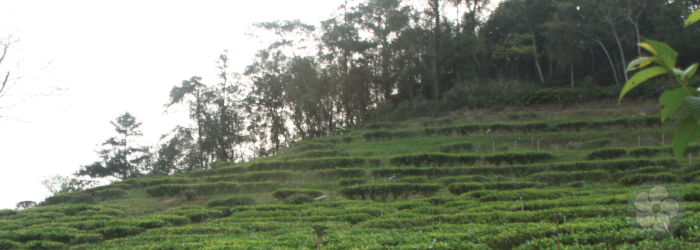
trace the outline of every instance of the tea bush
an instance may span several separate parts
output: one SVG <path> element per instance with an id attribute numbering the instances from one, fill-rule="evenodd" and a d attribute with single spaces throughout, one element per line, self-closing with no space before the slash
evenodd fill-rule
<path id="1" fill-rule="evenodd" d="M 475 182 L 466 182 L 462 183 L 455 183 L 451 184 L 448 186 L 448 190 L 451 194 L 456 195 L 460 195 L 464 193 L 470 192 L 472 191 L 481 190 L 485 188 L 485 185 L 481 183 Z"/>
<path id="2" fill-rule="evenodd" d="M 618 181 L 622 184 L 628 186 L 638 185 L 648 181 L 659 180 L 667 182 L 678 182 L 679 180 L 678 176 L 674 174 L 670 173 L 654 173 L 652 174 L 636 174 L 623 177 Z"/>
<path id="3" fill-rule="evenodd" d="M 603 160 L 613 159 L 625 157 L 627 154 L 627 150 L 622 148 L 607 148 L 603 149 L 600 149 L 592 152 L 586 157 L 590 160 L 602 159 Z"/>
<path id="4" fill-rule="evenodd" d="M 313 198 L 318 197 L 322 195 L 322 191 L 303 189 L 281 189 L 276 191 L 271 195 L 275 198 L 279 200 L 283 200 L 290 196 L 291 196 L 298 193 L 300 194 L 304 194 Z"/>
<path id="5" fill-rule="evenodd" d="M 218 207 L 222 206 L 224 207 L 245 206 L 254 205 L 257 203 L 254 199 L 246 197 L 231 197 L 233 198 L 221 199 L 216 199 L 208 201 L 206 205 L 211 208 L 212 207 Z"/>

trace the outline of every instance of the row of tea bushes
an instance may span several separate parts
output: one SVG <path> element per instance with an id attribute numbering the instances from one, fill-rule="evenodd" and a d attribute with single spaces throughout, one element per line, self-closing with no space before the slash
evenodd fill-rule
<path id="1" fill-rule="evenodd" d="M 424 184 L 402 183 L 391 183 L 389 184 L 373 184 L 344 187 L 338 192 L 345 198 L 353 200 L 356 199 L 360 199 L 364 200 L 368 198 L 375 201 L 386 201 L 390 194 L 396 201 L 401 196 L 407 196 L 410 194 L 420 194 L 428 198 L 440 190 L 440 186 L 435 184 Z"/>
<path id="2" fill-rule="evenodd" d="M 442 153 L 451 153 L 468 152 L 472 152 L 474 149 L 474 144 L 472 143 L 453 143 L 455 144 L 441 145 L 439 148 Z"/>
<path id="3" fill-rule="evenodd" d="M 167 184 L 155 186 L 150 187 L 145 189 L 146 193 L 154 197 L 158 197 L 177 196 L 183 192 L 187 190 L 195 190 L 198 194 L 207 195 L 235 193 L 237 190 L 238 183 L 232 182 L 217 182 L 213 183 L 185 184 Z"/>
<path id="4" fill-rule="evenodd" d="M 480 156 L 472 155 L 462 155 L 440 154 L 422 154 L 418 155 L 407 155 L 394 157 L 390 158 L 391 165 L 396 166 L 412 166 L 420 167 L 423 165 L 428 166 L 433 165 L 437 166 L 450 165 L 473 165 L 477 163 L 481 158 Z"/>
<path id="5" fill-rule="evenodd" d="M 396 138 L 399 139 L 403 139 L 416 137 L 418 136 L 418 132 L 414 131 L 375 131 L 371 132 L 367 132 L 362 135 L 363 139 L 369 142 L 373 140 L 392 140 Z"/>
<path id="6" fill-rule="evenodd" d="M 448 190 L 451 194 L 455 195 L 459 195 L 470 192 L 474 191 L 483 190 L 510 190 L 532 188 L 539 188 L 544 186 L 543 184 L 535 182 L 509 181 L 504 182 L 493 182 L 485 183 L 473 182 L 457 183 L 453 183 L 448 186 Z"/>
<path id="7" fill-rule="evenodd" d="M 653 157 L 661 155 L 673 156 L 673 151 L 671 147 L 641 147 L 633 149 L 617 148 L 605 148 L 596 150 L 588 154 L 587 158 L 591 160 L 602 159 L 612 159 L 621 158 L 629 156 L 637 158 L 646 157 Z M 692 145 L 687 148 L 686 153 L 694 154 L 697 155 L 700 150 L 700 145 Z"/>
<path id="8" fill-rule="evenodd" d="M 338 168 L 358 167 L 363 165 L 367 162 L 378 165 L 381 161 L 378 159 L 373 159 L 367 160 L 363 158 L 319 158 L 315 159 L 305 159 L 285 161 L 265 162 L 259 162 L 251 164 L 247 169 L 249 171 L 269 171 L 284 170 L 299 171 L 320 170 Z"/>
<path id="9" fill-rule="evenodd" d="M 590 171 L 563 172 L 542 172 L 533 174 L 529 176 L 529 179 L 533 181 L 555 185 L 571 182 L 578 181 L 601 182 L 605 182 L 610 180 L 611 176 L 609 172 L 604 170 L 594 170 Z"/>
<path id="10" fill-rule="evenodd" d="M 490 133 L 512 133 L 517 131 L 522 133 L 545 132 L 578 132 L 582 130 L 599 130 L 615 128 L 631 128 L 654 127 L 662 126 L 659 116 L 647 116 L 645 117 L 637 117 L 613 119 L 609 120 L 591 121 L 582 121 L 562 122 L 554 124 L 549 124 L 541 122 L 526 123 L 520 124 L 506 124 L 502 123 L 486 124 L 480 124 L 458 125 L 454 126 L 426 128 L 423 130 L 425 135 L 451 135 L 455 133 L 461 135 L 465 135 L 477 133 L 484 133 L 488 131 Z"/>
<path id="11" fill-rule="evenodd" d="M 371 170 L 372 175 L 378 177 L 405 176 L 414 176 L 441 177 L 471 175 L 478 175 L 487 176 L 492 175 L 501 176 L 525 176 L 542 172 L 570 172 L 581 171 L 604 170 L 613 173 L 620 171 L 628 171 L 650 166 L 662 166 L 666 168 L 676 168 L 679 166 L 677 161 L 672 158 L 664 158 L 660 159 L 622 159 L 603 161 L 594 161 L 568 162 L 540 165 L 518 165 L 502 167 L 485 166 L 465 167 L 443 168 L 379 168 Z"/>
<path id="12" fill-rule="evenodd" d="M 482 160 L 497 166 L 505 162 L 512 166 L 514 163 L 523 164 L 528 164 L 538 162 L 544 162 L 555 158 L 551 153 L 543 152 L 525 152 L 523 153 L 504 153 L 481 157 L 477 155 L 460 155 L 435 153 L 431 154 L 409 155 L 399 156 L 390 158 L 390 163 L 394 166 L 413 166 L 417 167 L 426 166 L 442 166 L 447 165 L 451 166 L 460 165 L 466 165 L 471 166 Z"/>

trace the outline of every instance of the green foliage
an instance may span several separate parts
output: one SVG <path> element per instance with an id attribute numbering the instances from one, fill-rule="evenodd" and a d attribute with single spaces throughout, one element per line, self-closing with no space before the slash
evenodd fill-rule
<path id="1" fill-rule="evenodd" d="M 350 186 L 355 185 L 361 185 L 366 183 L 366 180 L 364 179 L 356 178 L 352 178 L 350 179 L 343 179 L 339 182 L 342 187 Z"/>
<path id="2" fill-rule="evenodd" d="M 469 152 L 473 151 L 474 147 L 473 143 L 454 143 L 456 144 L 442 145 L 440 147 L 440 151 L 443 153 L 458 153 L 464 151 Z"/>
<path id="3" fill-rule="evenodd" d="M 186 217 L 192 222 L 195 223 L 199 223 L 203 221 L 209 217 L 207 213 L 204 211 L 199 211 L 195 210 L 185 214 L 183 215 Z"/>
<path id="4" fill-rule="evenodd" d="M 391 140 L 395 138 L 402 139 L 417 137 L 418 133 L 415 131 L 374 131 L 370 132 L 367 132 L 362 135 L 363 139 L 369 142 L 373 140 Z"/>
<path id="5" fill-rule="evenodd" d="M 478 175 L 470 175 L 468 176 L 446 177 L 439 179 L 439 182 L 443 184 L 445 186 L 450 186 L 450 184 L 460 182 L 484 182 L 488 181 L 488 178 Z"/>
<path id="6" fill-rule="evenodd" d="M 642 147 L 635 149 L 629 150 L 629 154 L 630 156 L 638 158 L 643 157 L 652 157 L 656 156 L 660 154 L 667 154 L 672 155 L 672 148 L 670 147 L 659 148 L 647 147 Z"/>
<path id="7" fill-rule="evenodd" d="M 0 239 L 0 249 L 4 249 L 2 250 L 9 249 L 7 250 L 14 249 L 20 249 L 21 245 L 21 243 L 16 242 L 8 240 L 2 239 Z"/>
<path id="8" fill-rule="evenodd" d="M 313 198 L 321 196 L 323 193 L 320 191 L 315 190 L 299 189 L 281 189 L 276 191 L 271 195 L 275 198 L 279 200 L 283 200 L 295 194 L 303 194 Z"/>
<path id="9" fill-rule="evenodd" d="M 78 234 L 77 236 L 70 241 L 70 245 L 89 244 L 95 244 L 99 243 L 103 241 L 103 236 L 100 234 Z"/>
<path id="10" fill-rule="evenodd" d="M 297 192 L 285 198 L 284 198 L 283 202 L 286 204 L 297 204 L 295 205 L 310 203 L 314 201 L 314 197 L 312 197 L 304 193 Z"/>
<path id="11" fill-rule="evenodd" d="M 555 185 L 569 182 L 578 181 L 603 182 L 611 179 L 611 175 L 607 171 L 601 170 L 596 170 L 592 171 L 566 172 L 543 172 L 534 174 L 529 177 L 530 180 L 538 182 L 551 184 Z"/>
<path id="12" fill-rule="evenodd" d="M 188 224 L 191 222 L 189 218 L 179 215 L 163 214 L 159 214 L 153 217 L 153 218 L 157 220 L 162 220 L 173 226 L 180 226 Z"/>
<path id="13" fill-rule="evenodd" d="M 485 185 L 477 182 L 465 182 L 463 183 L 455 183 L 451 184 L 448 186 L 448 190 L 451 194 L 456 195 L 460 195 L 464 193 L 470 192 L 472 191 L 481 190 L 485 188 Z"/>
<path id="14" fill-rule="evenodd" d="M 96 232 L 101 234 L 106 239 L 122 238 L 129 236 L 136 235 L 144 231 L 144 229 L 140 227 L 127 225 L 115 225 L 107 227 L 98 229 L 97 228 Z"/>
<path id="15" fill-rule="evenodd" d="M 223 194 L 232 193 L 236 192 L 237 183 L 229 182 L 217 182 L 213 183 L 187 184 L 168 184 L 150 187 L 145 189 L 148 194 L 155 197 L 159 197 L 174 196 L 180 195 L 183 191 L 190 190 L 196 191 L 196 193 L 204 195 Z"/>
<path id="16" fill-rule="evenodd" d="M 248 171 L 274 171 L 283 170 L 300 171 L 319 170 L 360 166 L 364 165 L 366 160 L 362 158 L 318 158 L 314 159 L 303 159 L 286 161 L 268 162 L 259 162 L 251 164 L 248 168 Z"/>
<path id="17" fill-rule="evenodd" d="M 626 156 L 627 156 L 627 150 L 622 148 L 604 148 L 606 149 L 602 149 L 596 150 L 590 153 L 587 157 L 587 158 L 591 160 L 600 159 L 606 160 L 611 159 L 622 158 Z"/>
<path id="18" fill-rule="evenodd" d="M 28 242 L 24 245 L 24 249 L 39 250 L 60 250 L 67 249 L 67 247 L 65 244 L 58 242 L 49 241 L 43 240 L 36 240 Z"/>
<path id="19" fill-rule="evenodd" d="M 390 163 L 395 166 L 410 166 L 412 165 L 418 167 L 435 165 L 433 166 L 454 165 L 458 164 L 465 165 L 474 165 L 480 158 L 479 156 L 463 155 L 435 154 L 422 154 L 420 155 L 415 155 L 399 156 L 390 158 Z"/>
<path id="20" fill-rule="evenodd" d="M 400 183 L 392 183 L 388 184 L 374 184 L 344 187 L 338 192 L 344 197 L 350 199 L 360 199 L 364 200 L 368 198 L 375 201 L 386 201 L 390 194 L 396 201 L 401 196 L 406 196 L 410 194 L 420 194 L 426 197 L 431 196 L 441 189 L 439 185 L 431 184 Z"/>
<path id="21" fill-rule="evenodd" d="M 0 217 L 11 216 L 16 214 L 17 212 L 17 211 L 9 209 L 4 209 L 0 210 Z"/>
<path id="22" fill-rule="evenodd" d="M 226 207 L 243 206 L 255 205 L 256 203 L 257 202 L 253 199 L 248 197 L 231 197 L 233 198 L 221 199 L 217 199 L 211 200 L 207 202 L 207 207 L 217 207 L 222 206 Z"/>
<path id="23" fill-rule="evenodd" d="M 635 174 L 621 178 L 619 181 L 622 185 L 631 186 L 638 185 L 648 181 L 659 180 L 667 182 L 678 182 L 679 180 L 678 176 L 674 174 L 670 173 L 659 173 L 645 174 L 641 173 L 639 174 Z"/>
<path id="24" fill-rule="evenodd" d="M 100 191 L 96 191 L 95 193 L 97 197 L 101 198 L 103 200 L 112 199 L 116 199 L 126 194 L 126 191 L 122 189 L 112 188 L 110 189 L 104 189 Z"/>
<path id="25" fill-rule="evenodd" d="M 488 156 L 483 157 L 484 160 L 488 162 L 497 166 L 504 162 L 512 165 L 515 163 L 522 164 L 526 164 L 538 162 L 542 162 L 553 159 L 554 157 L 551 153 L 531 152 L 525 153 L 507 153 L 499 154 Z"/>

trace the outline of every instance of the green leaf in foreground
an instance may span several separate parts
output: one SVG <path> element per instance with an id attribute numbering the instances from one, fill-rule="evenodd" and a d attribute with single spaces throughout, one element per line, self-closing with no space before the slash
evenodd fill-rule
<path id="1" fill-rule="evenodd" d="M 661 121 L 665 123 L 665 119 L 673 115 L 683 104 L 683 99 L 692 95 L 683 87 L 680 87 L 675 89 L 666 91 L 660 96 L 659 101 L 659 105 L 663 107 L 661 111 Z"/>
<path id="2" fill-rule="evenodd" d="M 700 20 L 700 11 L 695 11 L 689 16 L 685 23 L 686 28 L 687 26 Z"/>
<path id="3" fill-rule="evenodd" d="M 661 66 L 656 66 L 651 68 L 646 69 L 637 73 L 627 82 L 623 88 L 619 98 L 620 103 L 623 97 L 627 93 L 632 89 L 645 81 L 653 77 L 663 74 L 670 73 L 667 69 Z"/>
<path id="4" fill-rule="evenodd" d="M 676 60 L 678 55 L 678 53 L 665 43 L 649 39 L 644 39 L 644 41 L 650 45 L 656 50 L 658 54 L 656 55 L 657 59 L 656 62 L 670 69 L 674 69 L 676 64 Z"/>
<path id="5" fill-rule="evenodd" d="M 682 121 L 680 125 L 675 132 L 672 144 L 674 156 L 679 159 L 683 156 L 682 155 L 686 150 L 689 142 L 696 140 L 700 135 L 700 125 L 698 125 L 698 120 L 692 116 L 688 116 Z"/>
<path id="6" fill-rule="evenodd" d="M 687 112 L 691 115 L 697 120 L 700 120 L 700 98 L 690 96 L 692 97 L 687 97 L 683 99 L 683 104 Z"/>

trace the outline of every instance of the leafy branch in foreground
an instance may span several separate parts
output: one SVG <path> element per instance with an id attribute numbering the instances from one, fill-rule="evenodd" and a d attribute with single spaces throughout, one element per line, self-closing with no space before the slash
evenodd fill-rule
<path id="1" fill-rule="evenodd" d="M 661 113 L 661 118 L 662 122 L 675 113 L 682 106 L 690 114 L 684 118 L 674 134 L 672 145 L 674 156 L 679 159 L 687 148 L 689 143 L 700 137 L 700 95 L 697 89 L 689 85 L 689 80 L 695 75 L 699 63 L 695 63 L 683 70 L 676 66 L 676 61 L 678 53 L 665 43 L 644 38 L 644 42 L 639 42 L 638 46 L 650 52 L 653 56 L 645 57 L 640 57 L 629 63 L 627 71 L 635 70 L 645 68 L 637 73 L 627 81 L 620 94 L 619 101 L 632 89 L 649 79 L 661 75 L 668 74 L 680 83 L 681 87 L 674 89 L 665 91 L 659 98 L 659 105 L 663 106 Z M 700 20 L 700 12 L 695 12 L 690 15 L 686 21 L 685 27 Z M 644 68 L 654 63 L 654 67 Z"/>

